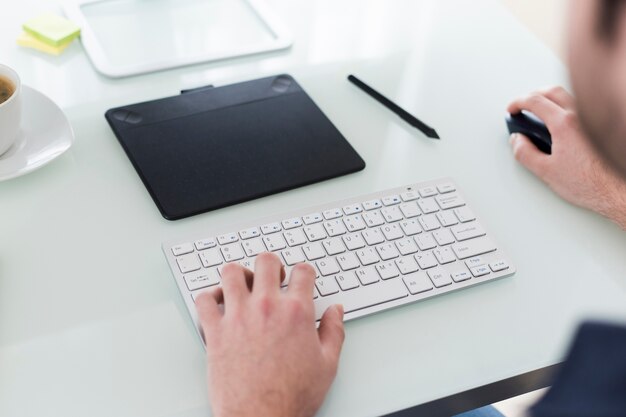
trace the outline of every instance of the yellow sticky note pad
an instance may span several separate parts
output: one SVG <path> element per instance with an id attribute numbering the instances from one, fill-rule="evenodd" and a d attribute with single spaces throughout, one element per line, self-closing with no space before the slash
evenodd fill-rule
<path id="1" fill-rule="evenodd" d="M 71 41 L 66 43 L 59 46 L 52 46 L 41 41 L 35 38 L 29 34 L 24 32 L 17 38 L 17 44 L 20 46 L 37 50 L 48 54 L 55 55 L 60 55 L 71 43 Z"/>
<path id="2" fill-rule="evenodd" d="M 79 36 L 80 32 L 80 28 L 72 22 L 60 16 L 50 13 L 44 13 L 24 23 L 23 28 L 27 33 L 41 41 L 52 46 L 57 47 L 67 43 Z"/>

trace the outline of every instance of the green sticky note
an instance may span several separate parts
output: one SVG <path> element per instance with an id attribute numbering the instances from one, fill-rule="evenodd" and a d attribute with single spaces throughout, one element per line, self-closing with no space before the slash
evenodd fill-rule
<path id="1" fill-rule="evenodd" d="M 80 28 L 72 22 L 60 16 L 50 13 L 45 13 L 30 20 L 23 24 L 23 29 L 29 34 L 43 42 L 56 47 L 68 43 L 80 35 Z"/>

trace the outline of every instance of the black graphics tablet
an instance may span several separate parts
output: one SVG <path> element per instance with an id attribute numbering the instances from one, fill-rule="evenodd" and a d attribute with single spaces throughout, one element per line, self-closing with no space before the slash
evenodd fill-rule
<path id="1" fill-rule="evenodd" d="M 310 184 L 365 169 L 365 162 L 293 78 L 287 74 L 220 87 L 201 89 L 168 98 L 111 109 L 105 115 L 116 136 L 165 219 L 174 220 Z"/>

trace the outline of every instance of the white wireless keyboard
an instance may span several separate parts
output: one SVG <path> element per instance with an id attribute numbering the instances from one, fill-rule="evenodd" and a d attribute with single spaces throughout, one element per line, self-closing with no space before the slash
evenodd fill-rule
<path id="1" fill-rule="evenodd" d="M 163 244 L 163 249 L 178 286 L 194 322 L 198 325 L 194 302 L 195 296 L 205 289 L 220 284 L 220 271 L 227 262 L 237 262 L 253 271 L 256 254 L 267 251 L 275 252 L 284 263 L 287 277 L 283 285 L 288 285 L 289 271 L 297 263 L 308 262 L 315 266 L 317 277 L 313 297 L 318 321 L 327 307 L 337 303 L 343 304 L 347 320 L 406 304 L 513 274 L 516 270 L 508 257 L 472 211 L 461 193 L 449 178 L 417 184 L 344 200 L 265 219 L 201 231 L 195 236 Z"/>

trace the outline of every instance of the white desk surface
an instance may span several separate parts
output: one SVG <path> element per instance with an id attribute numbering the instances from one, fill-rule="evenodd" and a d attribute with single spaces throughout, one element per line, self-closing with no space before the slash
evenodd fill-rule
<path id="1" fill-rule="evenodd" d="M 336 381 L 319 416 L 372 416 L 419 404 L 560 361 L 576 324 L 585 317 L 626 319 L 626 239 L 622 231 L 604 219 L 564 203 L 514 161 L 509 148 L 503 118 L 505 105 L 515 96 L 535 88 L 566 81 L 564 69 L 554 56 L 495 2 L 454 0 L 404 1 L 367 0 L 269 1 L 293 31 L 295 43 L 290 51 L 118 80 L 105 79 L 94 72 L 78 43 L 57 59 L 15 47 L 19 24 L 41 10 L 59 10 L 53 1 L 21 0 L 4 9 L 0 35 L 0 60 L 18 69 L 25 83 L 46 92 L 64 108 L 75 128 L 76 142 L 69 152 L 45 168 L 24 177 L 0 183 L 0 416 L 191 417 L 208 415 L 204 354 L 159 247 L 162 241 L 221 223 L 228 223 L 441 176 L 453 176 L 517 264 L 516 276 L 348 323 L 347 337 Z M 284 72 L 292 73 L 369 164 L 362 172 L 176 222 L 163 220 L 106 123 L 103 114 L 109 107 L 176 94 L 180 89 L 210 84 L 219 85 Z M 435 127 L 443 140 L 429 141 L 345 80 L 349 72 L 359 76 Z"/>

